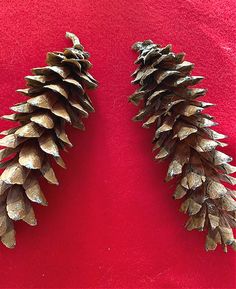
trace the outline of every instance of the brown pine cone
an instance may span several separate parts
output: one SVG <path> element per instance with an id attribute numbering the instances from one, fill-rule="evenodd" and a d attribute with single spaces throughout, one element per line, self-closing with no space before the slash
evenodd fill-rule
<path id="1" fill-rule="evenodd" d="M 148 128 L 153 124 L 157 127 L 153 141 L 154 145 L 153 151 L 158 150 L 155 160 L 171 159 L 166 179 L 168 181 L 176 177 L 177 185 L 174 195 L 175 199 L 184 199 L 180 210 L 190 216 L 186 224 L 187 231 L 195 229 L 201 231 L 206 230 L 208 234 L 206 238 L 206 250 L 215 250 L 218 244 L 222 244 L 223 249 L 227 252 L 227 245 L 231 245 L 236 250 L 236 243 L 232 230 L 236 224 L 236 192 L 226 187 L 223 183 L 236 184 L 236 179 L 228 174 L 236 172 L 236 168 L 228 163 L 232 161 L 231 157 L 217 150 L 217 147 L 223 147 L 227 145 L 218 140 L 227 137 L 214 131 L 210 128 L 216 125 L 211 116 L 202 111 L 213 104 L 198 101 L 195 99 L 206 94 L 206 89 L 191 87 L 200 82 L 204 77 L 191 76 L 193 64 L 184 60 L 185 53 L 174 54 L 170 44 L 163 48 L 149 40 L 142 42 L 138 42 L 133 45 L 133 49 L 139 53 L 136 63 L 140 66 L 133 74 L 134 79 L 132 83 L 141 85 L 139 89 L 130 97 L 130 101 L 137 105 L 141 102 L 142 108 L 134 118 L 135 121 L 143 121 L 143 127 Z"/>
<path id="2" fill-rule="evenodd" d="M 15 105 L 11 108 L 15 113 L 2 117 L 5 119 L 17 122 L 17 126 L 1 133 L 4 137 L 0 140 L 0 146 L 6 147 L 0 151 L 1 166 L 4 170 L 0 178 L 0 234 L 2 243 L 9 248 L 15 247 L 15 233 L 13 221 L 22 220 L 32 226 L 36 225 L 36 221 L 34 211 L 31 205 L 31 201 L 44 205 L 48 204 L 40 187 L 39 180 L 43 176 L 49 183 L 58 185 L 58 181 L 51 166 L 51 160 L 54 159 L 59 166 L 65 168 L 65 165 L 60 155 L 60 151 L 72 146 L 66 134 L 65 127 L 67 123 L 78 129 L 84 130 L 84 125 L 81 119 L 88 116 L 89 113 L 94 111 L 91 101 L 85 91 L 86 88 L 91 89 L 97 87 L 97 82 L 88 72 L 91 65 L 88 59 L 89 55 L 84 49 L 79 40 L 73 33 L 66 33 L 66 36 L 72 40 L 73 44 L 73 48 L 67 48 L 62 52 L 51 52 L 47 54 L 47 66 L 32 69 L 33 76 L 25 76 L 28 88 L 17 90 L 28 97 L 26 101 Z"/>

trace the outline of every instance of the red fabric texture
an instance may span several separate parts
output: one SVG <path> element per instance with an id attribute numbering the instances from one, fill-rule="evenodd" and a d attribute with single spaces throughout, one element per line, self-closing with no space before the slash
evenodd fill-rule
<path id="1" fill-rule="evenodd" d="M 60 288 L 64 287 L 91 288 L 185 288 L 230 288 L 235 287 L 235 253 L 230 249 L 227 255 L 219 248 L 214 252 L 206 253 L 204 249 L 205 233 L 195 231 L 187 232 L 184 227 L 187 217 L 178 211 L 180 203 L 170 198 L 174 188 L 163 182 L 166 173 L 167 163 L 154 163 L 151 148 L 153 131 L 142 129 L 141 124 L 130 121 L 138 109 L 126 101 L 135 89 L 130 83 L 130 75 L 136 68 L 133 63 L 138 55 L 129 48 L 136 41 L 150 39 L 163 45 L 172 43 L 174 52 L 187 52 L 186 59 L 195 63 L 194 75 L 206 76 L 201 86 L 209 90 L 204 100 L 218 105 L 208 110 L 220 124 L 217 130 L 228 135 L 229 146 L 222 151 L 235 157 L 236 134 L 235 109 L 236 105 L 235 88 L 236 65 L 235 28 L 235 0 L 180 0 L 110 1 L 106 0 L 90 1 L 73 0 L 61 1 L 36 0 L 10 1 L 2 0 L 0 4 L 0 30 L 1 40 L 0 59 L 1 115 L 10 112 L 8 107 L 23 100 L 23 96 L 14 92 L 18 88 L 25 88 L 24 76 L 30 74 L 31 68 L 45 65 L 45 56 L 48 51 L 60 50 L 72 44 L 64 37 L 66 31 L 76 33 L 87 51 L 91 53 L 92 73 L 99 82 L 99 88 L 90 94 L 96 110 L 85 122 L 86 132 L 70 129 L 69 134 L 74 146 L 64 157 L 68 170 L 54 167 L 61 184 L 57 187 L 43 183 L 43 189 L 49 202 L 49 207 L 35 206 L 39 226 L 32 227 L 20 222 L 16 224 L 17 234 L 17 246 L 13 251 L 0 246 L 0 287 L 31 288 Z M 1 130 L 12 125 L 6 121 L 0 121 Z"/>

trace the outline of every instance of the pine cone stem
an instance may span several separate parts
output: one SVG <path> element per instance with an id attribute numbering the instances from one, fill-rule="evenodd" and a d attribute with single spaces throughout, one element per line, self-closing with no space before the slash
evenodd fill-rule
<path id="1" fill-rule="evenodd" d="M 80 40 L 79 39 L 75 34 L 68 32 L 66 32 L 66 37 L 70 39 L 72 41 L 73 45 L 73 47 L 79 49 L 83 50 L 83 46 L 80 44 Z"/>

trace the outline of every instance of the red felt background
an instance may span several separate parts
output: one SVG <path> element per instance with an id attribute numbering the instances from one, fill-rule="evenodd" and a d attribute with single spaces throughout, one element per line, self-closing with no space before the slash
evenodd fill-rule
<path id="1" fill-rule="evenodd" d="M 80 38 L 82 43 L 90 53 L 93 66 L 91 72 L 100 82 L 99 88 L 90 94 L 97 111 L 86 122 L 86 133 L 70 129 L 70 136 L 75 146 L 65 157 L 68 170 L 56 169 L 61 186 L 43 185 L 49 204 L 48 208 L 35 206 L 39 225 L 34 228 L 22 223 L 17 223 L 17 247 L 12 251 L 0 246 L 0 287 L 45 288 L 76 287 L 80 288 L 117 287 L 158 288 L 165 287 L 178 288 L 235 287 L 235 255 L 231 249 L 225 255 L 219 247 L 215 253 L 205 253 L 204 248 L 204 233 L 188 232 L 184 229 L 185 216 L 178 212 L 179 203 L 171 198 L 172 188 L 163 182 L 167 165 L 153 162 L 151 149 L 152 131 L 142 129 L 140 124 L 131 122 L 132 117 L 138 109 L 126 101 L 135 88 L 130 85 L 130 74 L 134 71 L 136 54 L 129 49 L 133 42 L 150 38 L 164 45 L 172 42 L 175 52 L 186 51 L 186 59 L 196 63 L 194 73 L 206 76 L 202 86 L 210 90 L 204 100 L 218 104 L 208 111 L 215 115 L 219 124 L 219 131 L 228 134 L 229 147 L 223 150 L 235 157 L 236 134 L 235 113 L 236 104 L 235 89 L 236 64 L 235 27 L 236 8 L 234 0 L 177 0 L 113 1 L 105 0 L 93 1 L 69 0 L 65 1 L 49 0 L 14 0 L 10 1 L 2 0 L 0 4 L 0 33 L 1 37 L 0 62 L 0 114 L 9 113 L 8 107 L 24 99 L 14 91 L 24 87 L 24 76 L 28 74 L 31 68 L 45 65 L 46 51 L 61 50 L 71 44 L 63 37 L 66 31 L 75 32 Z M 11 123 L 0 121 L 1 129 L 9 127 Z"/>

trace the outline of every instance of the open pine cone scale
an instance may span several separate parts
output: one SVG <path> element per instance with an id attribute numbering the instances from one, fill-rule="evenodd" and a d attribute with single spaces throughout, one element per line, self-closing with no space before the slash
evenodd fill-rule
<path id="1" fill-rule="evenodd" d="M 236 179 L 229 175 L 236 171 L 236 167 L 229 164 L 233 159 L 216 148 L 227 146 L 221 140 L 227 136 L 218 133 L 211 128 L 217 124 L 211 116 L 202 111 L 213 104 L 196 100 L 199 96 L 205 96 L 206 89 L 192 87 L 200 82 L 204 77 L 190 75 L 194 65 L 188 61 L 184 61 L 184 53 L 175 54 L 170 44 L 163 48 L 149 40 L 142 42 L 136 42 L 132 48 L 140 54 L 135 62 L 139 67 L 133 74 L 133 84 L 139 84 L 140 88 L 130 97 L 130 101 L 136 105 L 141 104 L 141 109 L 133 120 L 143 122 L 143 127 L 148 128 L 153 124 L 157 127 L 153 141 L 153 150 L 157 151 L 155 160 L 171 159 L 166 178 L 167 182 L 175 177 L 178 185 L 174 194 L 175 199 L 184 199 L 180 210 L 190 216 L 186 225 L 187 230 L 207 230 L 206 250 L 214 250 L 221 243 L 223 248 L 227 252 L 227 245 L 231 245 L 236 250 L 236 243 L 232 230 L 236 225 L 236 192 L 226 187 L 221 183 L 236 184 Z"/>
<path id="2" fill-rule="evenodd" d="M 51 160 L 55 160 L 58 165 L 65 168 L 65 164 L 60 154 L 60 150 L 65 150 L 72 145 L 66 133 L 65 129 L 66 123 L 84 131 L 84 125 L 81 118 L 88 117 L 89 113 L 94 111 L 91 101 L 85 91 L 87 88 L 92 89 L 97 86 L 97 82 L 88 72 L 92 64 L 88 61 L 89 55 L 84 49 L 75 35 L 70 32 L 65 35 L 73 41 L 73 48 L 67 48 L 62 52 L 50 52 L 47 56 L 47 66 L 32 69 L 33 76 L 26 76 L 27 88 L 17 90 L 21 93 L 27 96 L 27 100 L 12 107 L 14 113 L 3 117 L 4 119 L 18 122 L 18 126 L 0 133 L 5 136 L 0 140 L 0 145 L 4 147 L 0 152 L 1 168 L 4 170 L 0 178 L 0 234 L 3 244 L 10 248 L 15 247 L 15 233 L 13 221 L 22 220 L 33 226 L 37 224 L 31 202 L 35 202 L 43 205 L 47 205 L 46 199 L 40 187 L 39 180 L 42 175 L 49 183 L 58 185 L 58 181 L 52 168 L 51 164 Z"/>

